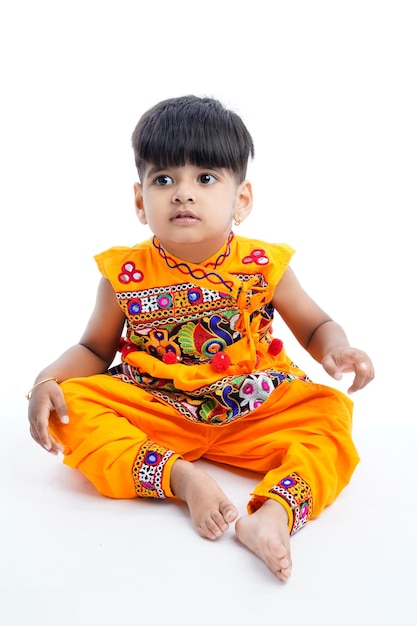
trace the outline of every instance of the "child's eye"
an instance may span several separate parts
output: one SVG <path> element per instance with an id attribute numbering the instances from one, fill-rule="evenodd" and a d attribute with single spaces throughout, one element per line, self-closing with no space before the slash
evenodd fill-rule
<path id="1" fill-rule="evenodd" d="M 155 180 L 155 184 L 159 186 L 165 186 L 171 184 L 172 184 L 173 181 L 172 178 L 166 175 L 159 175 Z"/>
<path id="2" fill-rule="evenodd" d="M 213 174 L 203 173 L 205 174 L 201 174 L 199 178 L 201 183 L 206 184 L 212 184 L 217 181 L 216 180 L 215 176 L 211 175 Z"/>

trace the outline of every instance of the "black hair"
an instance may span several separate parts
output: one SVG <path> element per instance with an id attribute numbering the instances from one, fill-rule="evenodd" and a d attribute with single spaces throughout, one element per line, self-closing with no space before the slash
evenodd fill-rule
<path id="1" fill-rule="evenodd" d="M 234 173 L 239 183 L 245 179 L 249 158 L 254 158 L 254 146 L 251 136 L 239 115 L 223 106 L 218 100 L 189 95 L 161 101 L 142 115 L 132 135 L 132 142 L 138 174 L 141 180 L 146 165 L 151 164 L 160 169 L 183 166 L 188 163 L 200 167 L 229 169 Z"/>

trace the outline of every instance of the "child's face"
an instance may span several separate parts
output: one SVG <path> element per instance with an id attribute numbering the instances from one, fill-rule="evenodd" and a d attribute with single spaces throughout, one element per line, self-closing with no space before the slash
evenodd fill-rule
<path id="1" fill-rule="evenodd" d="M 213 255 L 223 246 L 229 235 L 234 217 L 242 221 L 250 212 L 252 201 L 251 184 L 247 181 L 238 184 L 232 172 L 225 169 L 209 169 L 187 164 L 186 166 L 158 169 L 151 166 L 147 167 L 141 184 L 135 183 L 135 202 L 139 219 L 143 224 L 147 224 L 166 250 L 175 256 L 196 263 L 203 261 Z"/>

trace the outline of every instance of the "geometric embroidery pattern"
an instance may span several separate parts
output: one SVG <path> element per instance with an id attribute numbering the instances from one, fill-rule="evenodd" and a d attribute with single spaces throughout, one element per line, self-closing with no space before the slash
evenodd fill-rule
<path id="1" fill-rule="evenodd" d="M 139 290 L 128 290 L 120 291 L 116 294 L 119 303 L 128 319 L 132 329 L 138 331 L 146 329 L 151 325 L 156 328 L 166 324 L 170 325 L 198 318 L 202 315 L 216 311 L 222 312 L 233 309 L 237 303 L 225 292 L 211 290 L 188 282 L 179 284 L 155 287 Z"/>
<path id="2" fill-rule="evenodd" d="M 212 425 L 223 425 L 240 418 L 261 406 L 276 388 L 284 382 L 289 383 L 297 377 L 287 373 L 270 369 L 248 375 L 234 376 L 226 376 L 207 386 L 203 386 L 194 391 L 190 391 L 186 394 L 175 388 L 171 380 L 154 379 L 148 375 L 144 375 L 134 367 L 126 363 L 122 363 L 110 369 L 108 373 L 113 376 L 141 387 L 165 404 L 171 406 L 190 421 L 204 423 Z M 300 380 L 307 382 L 308 378 L 304 377 Z"/>
<path id="3" fill-rule="evenodd" d="M 134 481 L 137 495 L 140 497 L 149 497 L 153 498 L 164 499 L 168 497 L 162 487 L 164 470 L 167 462 L 174 452 L 149 440 L 141 446 L 135 460 L 132 469 L 132 474 Z"/>
<path id="4" fill-rule="evenodd" d="M 293 522 L 290 534 L 292 535 L 302 528 L 311 517 L 313 509 L 313 500 L 311 490 L 308 484 L 296 473 L 293 473 L 283 479 L 270 489 L 270 493 L 278 495 L 287 502 L 291 509 L 293 514 Z"/>

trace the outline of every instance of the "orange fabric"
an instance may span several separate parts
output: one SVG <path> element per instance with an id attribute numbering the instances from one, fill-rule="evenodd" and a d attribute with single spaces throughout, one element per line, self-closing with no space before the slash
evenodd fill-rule
<path id="1" fill-rule="evenodd" d="M 131 475 L 139 449 L 155 441 L 164 449 L 174 452 L 163 469 L 163 489 L 167 498 L 172 496 L 169 484 L 169 473 L 173 463 L 179 456 L 190 461 L 203 458 L 260 473 L 264 476 L 254 490 L 248 510 L 253 511 L 268 497 L 279 500 L 287 509 L 292 529 L 294 507 L 274 488 L 282 481 L 295 473 L 309 485 L 309 516 L 315 517 L 334 500 L 347 483 L 358 461 L 358 456 L 351 439 L 351 401 L 342 394 L 325 386 L 296 380 L 280 386 L 266 403 L 243 419 L 219 427 L 200 423 L 190 423 L 174 409 L 159 402 L 143 390 L 106 375 L 101 375 L 83 379 L 73 379 L 62 383 L 71 418 L 70 425 L 62 425 L 56 417 L 51 419 L 50 427 L 52 432 L 65 446 L 65 463 L 71 467 L 80 469 L 102 494 L 117 498 L 131 498 L 141 495 L 158 496 L 151 492 L 139 494 Z"/>
<path id="2" fill-rule="evenodd" d="M 65 381 L 62 386 L 69 407 L 70 425 L 61 425 L 55 416 L 51 418 L 50 430 L 65 447 L 65 463 L 82 471 L 102 494 L 117 498 L 146 497 L 172 497 L 169 478 L 172 465 L 179 456 L 191 461 L 202 458 L 257 472 L 264 476 L 254 490 L 247 509 L 254 512 L 266 498 L 277 499 L 287 508 L 291 533 L 295 532 L 332 502 L 347 484 L 358 461 L 358 456 L 351 438 L 352 401 L 343 394 L 326 386 L 314 384 L 291 362 L 284 349 L 274 349 L 272 331 L 273 311 L 270 304 L 275 286 L 285 271 L 293 251 L 286 245 L 273 245 L 232 236 L 225 248 L 202 266 L 195 266 L 166 255 L 155 239 L 134 248 L 113 248 L 96 257 L 100 270 L 111 282 L 127 319 L 127 334 L 121 363 L 103 375 Z M 213 366 L 218 352 L 227 355 L 230 364 L 223 372 Z M 164 362 L 167 352 L 176 356 Z"/>

